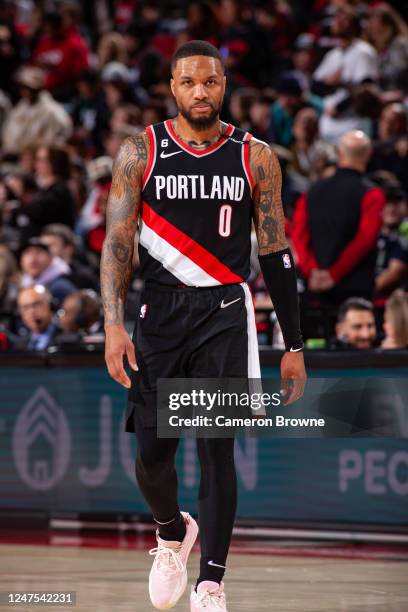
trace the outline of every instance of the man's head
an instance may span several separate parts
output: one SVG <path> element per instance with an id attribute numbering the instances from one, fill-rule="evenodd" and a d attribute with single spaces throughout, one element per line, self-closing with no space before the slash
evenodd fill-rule
<path id="1" fill-rule="evenodd" d="M 314 61 L 314 38 L 312 34 L 306 33 L 302 33 L 297 38 L 294 45 L 294 50 L 292 58 L 295 69 L 298 70 L 310 73 L 313 71 Z"/>
<path id="2" fill-rule="evenodd" d="M 48 268 L 52 261 L 52 255 L 47 244 L 38 238 L 31 238 L 22 253 L 20 263 L 22 271 L 35 279 L 37 278 Z"/>
<path id="3" fill-rule="evenodd" d="M 259 130 L 266 130 L 270 123 L 270 109 L 271 103 L 269 99 L 265 97 L 260 97 L 254 100 L 249 110 L 249 115 L 253 129 L 257 128 Z"/>
<path id="4" fill-rule="evenodd" d="M 75 244 L 74 235 L 71 229 L 65 225 L 56 223 L 54 224 L 50 224 L 44 227 L 41 233 L 41 242 L 47 245 L 52 255 L 59 257 L 69 264 L 72 260 L 75 248 Z"/>
<path id="5" fill-rule="evenodd" d="M 18 72 L 16 76 L 20 91 L 21 97 L 31 104 L 34 104 L 37 100 L 38 96 L 44 87 L 45 73 L 40 68 L 24 65 Z"/>
<path id="6" fill-rule="evenodd" d="M 318 134 L 318 116 L 315 110 L 311 108 L 304 108 L 297 113 L 294 121 L 292 130 L 295 140 L 309 143 L 313 143 Z"/>
<path id="7" fill-rule="evenodd" d="M 374 316 L 373 305 L 369 301 L 362 298 L 348 298 L 340 307 L 338 315 L 338 321 L 336 325 L 336 334 L 339 339 L 357 349 L 367 349 L 373 346 L 376 336 L 376 325 Z"/>
<path id="8" fill-rule="evenodd" d="M 296 114 L 302 105 L 303 101 L 303 94 L 301 85 L 299 81 L 295 76 L 288 74 L 284 74 L 279 80 L 276 87 L 277 93 L 277 100 L 284 111 L 293 116 Z"/>
<path id="9" fill-rule="evenodd" d="M 393 103 L 385 106 L 382 110 L 378 125 L 378 132 L 380 140 L 386 140 L 405 135 L 407 130 L 407 115 L 404 106 L 399 103 Z"/>
<path id="10" fill-rule="evenodd" d="M 361 172 L 364 172 L 367 166 L 372 151 L 370 138 L 365 133 L 360 130 L 352 130 L 345 133 L 341 138 L 338 145 L 338 166 L 352 168 Z"/>
<path id="11" fill-rule="evenodd" d="M 31 287 L 21 289 L 18 294 L 17 299 L 18 308 L 24 325 L 33 333 L 42 333 L 48 328 L 52 321 L 53 314 L 51 309 L 52 297 L 49 291 L 43 285 L 35 285 Z"/>
<path id="12" fill-rule="evenodd" d="M 61 310 L 58 312 L 60 325 L 63 330 L 68 333 L 74 333 L 83 330 L 87 330 L 100 319 L 101 307 L 99 297 L 94 291 L 87 289 L 83 289 L 69 295 L 64 299 Z"/>
<path id="13" fill-rule="evenodd" d="M 390 182 L 382 185 L 384 191 L 386 196 L 386 204 L 383 210 L 382 217 L 383 215 L 383 225 L 390 230 L 398 228 L 399 226 L 407 215 L 407 197 L 401 186 L 398 182 Z"/>
<path id="14" fill-rule="evenodd" d="M 385 308 L 383 329 L 386 335 L 386 340 L 389 340 L 393 344 L 392 348 L 406 349 L 408 345 L 408 293 L 402 289 L 396 289 L 387 300 Z"/>
<path id="15" fill-rule="evenodd" d="M 357 12 L 355 8 L 347 4 L 343 4 L 338 7 L 333 15 L 331 25 L 331 31 L 333 35 L 340 39 L 349 40 L 358 36 L 360 29 L 359 20 Z"/>
<path id="16" fill-rule="evenodd" d="M 208 42 L 198 40 L 188 42 L 178 48 L 173 56 L 171 64 L 172 75 L 171 82 L 171 89 L 176 101 L 177 107 L 179 112 L 195 130 L 206 130 L 216 123 L 222 106 L 226 81 L 221 56 L 218 50 Z"/>

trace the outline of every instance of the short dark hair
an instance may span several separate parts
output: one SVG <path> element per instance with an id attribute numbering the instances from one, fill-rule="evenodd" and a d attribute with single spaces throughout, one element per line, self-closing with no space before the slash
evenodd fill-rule
<path id="1" fill-rule="evenodd" d="M 346 319 L 347 313 L 351 310 L 368 311 L 374 314 L 374 306 L 370 301 L 363 298 L 357 297 L 350 297 L 341 304 L 338 311 L 338 317 L 337 315 L 338 322 L 342 322 Z"/>
<path id="2" fill-rule="evenodd" d="M 192 40 L 179 46 L 173 55 L 171 62 L 171 71 L 173 71 L 178 60 L 184 58 L 195 56 L 203 56 L 212 57 L 219 60 L 223 66 L 223 63 L 221 55 L 218 49 L 213 45 L 206 41 L 200 40 Z"/>
<path id="3" fill-rule="evenodd" d="M 40 237 L 36 236 L 29 238 L 23 245 L 20 252 L 20 256 L 22 256 L 25 251 L 31 248 L 37 248 L 42 250 L 50 255 L 51 255 L 50 250 L 47 244 L 43 241 L 42 241 Z"/>
<path id="4" fill-rule="evenodd" d="M 76 304 L 78 308 L 77 319 L 79 325 L 86 329 L 90 327 L 100 319 L 101 311 L 101 305 L 99 297 L 96 292 L 91 289 L 82 289 L 67 296 L 76 300 Z"/>
<path id="5" fill-rule="evenodd" d="M 69 155 L 67 150 L 64 146 L 60 145 L 54 145 L 42 144 L 38 146 L 37 150 L 41 149 L 45 149 L 48 154 L 49 162 L 51 166 L 53 174 L 58 178 L 63 180 L 67 180 L 70 178 L 71 168 L 71 164 Z"/>
<path id="6" fill-rule="evenodd" d="M 41 231 L 41 237 L 47 235 L 56 237 L 61 238 L 65 246 L 75 246 L 75 239 L 74 234 L 72 230 L 69 226 L 63 224 L 57 223 L 45 225 Z"/>

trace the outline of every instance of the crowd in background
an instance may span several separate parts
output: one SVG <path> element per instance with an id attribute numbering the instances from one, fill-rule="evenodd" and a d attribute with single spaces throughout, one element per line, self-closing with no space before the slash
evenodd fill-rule
<path id="1" fill-rule="evenodd" d="M 105 209 L 111 181 L 112 161 L 124 139 L 177 113 L 169 87 L 170 59 L 178 45 L 191 39 L 205 39 L 220 48 L 227 72 L 227 87 L 222 117 L 270 144 L 281 160 L 287 236 L 297 262 L 303 331 L 308 347 L 408 348 L 408 304 L 407 291 L 408 249 L 408 132 L 408 5 L 359 0 L 181 1 L 96 0 L 83 3 L 72 1 L 3 0 L 0 5 L 0 124 L 0 349 L 44 350 L 51 344 L 104 337 L 99 294 L 99 263 L 105 232 Z M 254 256 L 250 283 L 254 293 L 260 343 L 281 347 L 281 336 Z M 135 259 L 135 276 L 129 293 L 128 318 L 133 321 L 140 283 Z"/>

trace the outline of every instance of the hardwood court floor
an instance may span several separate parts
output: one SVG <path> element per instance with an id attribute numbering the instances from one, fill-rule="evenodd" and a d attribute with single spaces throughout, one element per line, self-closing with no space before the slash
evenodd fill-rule
<path id="1" fill-rule="evenodd" d="M 269 555 L 239 554 L 235 552 L 230 555 L 226 589 L 229 612 L 406 612 L 408 608 L 408 563 L 399 561 L 295 557 Z M 152 612 L 147 590 L 147 577 L 151 560 L 146 551 L 80 547 L 0 544 L 0 591 L 77 591 L 77 607 L 12 607 L 0 606 L 0 611 L 9 612 L 13 610 L 43 612 L 50 610 L 72 610 L 76 612 Z M 194 552 L 189 563 L 190 585 L 197 573 L 198 555 Z M 174 610 L 181 612 L 189 612 L 187 592 Z"/>

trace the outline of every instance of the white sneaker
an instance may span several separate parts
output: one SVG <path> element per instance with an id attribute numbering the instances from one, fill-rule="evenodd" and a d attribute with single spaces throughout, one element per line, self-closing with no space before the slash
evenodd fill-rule
<path id="1" fill-rule="evenodd" d="M 156 532 L 157 547 L 150 550 L 148 554 L 156 556 L 149 576 L 149 592 L 151 601 L 154 607 L 160 610 L 167 610 L 175 606 L 183 594 L 187 585 L 188 579 L 186 565 L 190 553 L 198 534 L 198 526 L 195 520 L 186 512 L 181 512 L 186 524 L 186 533 L 182 542 L 174 541 L 167 541 L 160 538 L 158 529 Z"/>
<path id="2" fill-rule="evenodd" d="M 224 583 L 218 584 L 217 582 L 209 581 L 204 581 L 199 583 L 196 591 L 193 585 L 190 597 L 190 612 L 228 612 L 226 606 L 226 599 L 224 591 Z"/>

